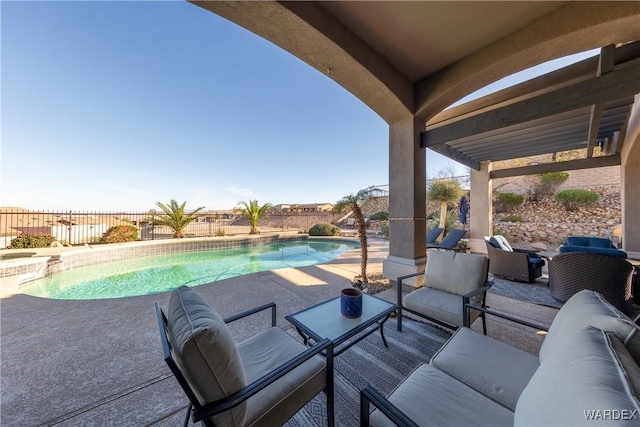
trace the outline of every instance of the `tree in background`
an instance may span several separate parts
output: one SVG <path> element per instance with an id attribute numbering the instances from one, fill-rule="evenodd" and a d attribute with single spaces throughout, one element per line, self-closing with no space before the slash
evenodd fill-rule
<path id="1" fill-rule="evenodd" d="M 359 190 L 358 194 L 346 196 L 341 199 L 335 204 L 334 209 L 337 212 L 341 212 L 349 208 L 353 213 L 357 228 L 361 247 L 361 281 L 366 284 L 368 284 L 368 279 L 366 271 L 368 259 L 368 255 L 366 229 L 366 225 L 360 205 L 363 202 L 370 196 L 370 189 Z"/>
<path id="2" fill-rule="evenodd" d="M 186 201 L 179 205 L 173 198 L 168 205 L 166 205 L 160 202 L 156 202 L 156 205 L 163 211 L 165 215 L 158 218 L 152 218 L 153 225 L 163 225 L 171 228 L 174 232 L 174 238 L 180 238 L 184 237 L 183 232 L 187 225 L 194 221 L 199 216 L 198 212 L 205 208 L 204 207 L 200 207 L 188 213 L 185 212 Z"/>
<path id="3" fill-rule="evenodd" d="M 444 229 L 446 225 L 447 210 L 448 204 L 457 201 L 462 194 L 462 189 L 460 183 L 455 179 L 440 178 L 432 180 L 428 183 L 427 190 L 427 198 L 431 201 L 439 201 L 441 206 L 439 218 L 439 227 Z"/>
<path id="4" fill-rule="evenodd" d="M 258 229 L 257 229 L 259 221 L 263 214 L 269 210 L 273 206 L 269 203 L 265 203 L 264 205 L 260 206 L 257 200 L 249 200 L 249 202 L 242 201 L 238 202 L 239 206 L 235 208 L 236 211 L 241 213 L 243 217 L 244 217 L 249 221 L 251 229 L 250 230 L 250 234 L 258 234 Z"/>

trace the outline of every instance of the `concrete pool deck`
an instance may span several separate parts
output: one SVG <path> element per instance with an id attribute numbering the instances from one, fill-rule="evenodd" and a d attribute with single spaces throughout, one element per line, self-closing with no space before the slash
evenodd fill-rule
<path id="1" fill-rule="evenodd" d="M 166 308 L 170 293 L 166 293 L 117 299 L 78 301 L 51 300 L 16 294 L 0 299 L 0 359 L 1 377 L 0 424 L 10 426 L 45 425 L 77 426 L 96 425 L 146 425 L 169 426 L 181 425 L 187 402 L 182 391 L 163 360 L 153 306 L 156 300 Z M 338 295 L 341 289 L 350 285 L 350 279 L 359 274 L 360 250 L 353 250 L 326 264 L 256 273 L 200 286 L 196 289 L 225 317 L 271 301 L 277 304 L 277 323 L 284 327 L 290 326 L 283 317 Z M 237 340 L 242 340 L 269 326 L 269 316 L 265 313 L 230 326 Z M 387 256 L 388 246 L 386 241 L 371 238 L 368 271 L 381 271 L 381 262 Z"/>
<path id="2" fill-rule="evenodd" d="M 1 370 L 0 425 L 15 426 L 45 425 L 50 426 L 120 426 L 137 425 L 174 426 L 182 424 L 187 406 L 187 399 L 163 360 L 153 305 L 156 300 L 166 308 L 170 292 L 118 299 L 80 301 L 51 300 L 16 294 L 0 300 L 0 366 Z M 350 286 L 350 279 L 360 272 L 360 250 L 352 250 L 325 264 L 257 273 L 200 286 L 196 289 L 225 317 L 271 301 L 277 304 L 277 323 L 284 328 L 291 327 L 284 316 L 336 296 L 342 288 Z M 269 326 L 269 313 L 264 313 L 230 325 L 236 341 L 242 340 Z M 381 271 L 381 264 L 388 254 L 388 241 L 371 238 L 370 242 L 368 272 Z M 556 310 L 549 310 L 536 320 L 548 323 Z M 498 320 L 492 320 L 489 327 L 490 335 L 498 332 Z M 387 291 L 378 295 L 391 300 L 395 297 L 395 291 Z M 518 302 L 514 312 L 524 315 L 523 303 Z M 520 329 L 514 328 L 512 336 L 520 336 Z"/>

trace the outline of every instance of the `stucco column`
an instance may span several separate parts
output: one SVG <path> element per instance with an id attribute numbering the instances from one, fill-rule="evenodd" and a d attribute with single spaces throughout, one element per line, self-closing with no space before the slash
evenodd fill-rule
<path id="1" fill-rule="evenodd" d="M 484 236 L 492 234 L 493 225 L 492 186 L 492 181 L 490 177 L 492 166 L 491 162 L 485 161 L 481 163 L 481 169 L 478 171 L 471 169 L 470 185 L 470 232 L 469 245 L 471 252 L 478 253 L 486 253 L 486 246 L 484 242 Z"/>
<path id="2" fill-rule="evenodd" d="M 426 262 L 425 250 L 426 222 L 425 206 L 426 200 L 426 154 L 425 149 L 420 148 L 420 133 L 424 128 L 424 120 L 413 117 L 390 125 L 389 134 L 389 211 L 390 217 L 389 256 L 383 263 L 383 275 L 393 281 L 400 276 L 422 271 Z"/>
<path id="3" fill-rule="evenodd" d="M 631 112 L 627 129 L 627 137 L 621 153 L 621 197 L 622 219 L 622 242 L 623 248 L 632 259 L 640 259 L 640 222 L 637 217 L 640 209 L 640 95 L 636 95 L 634 105 Z"/>

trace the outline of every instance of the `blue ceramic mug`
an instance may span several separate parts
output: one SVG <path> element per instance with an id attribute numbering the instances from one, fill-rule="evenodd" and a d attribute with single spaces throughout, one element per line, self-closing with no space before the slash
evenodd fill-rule
<path id="1" fill-rule="evenodd" d="M 346 288 L 341 291 L 341 299 L 340 303 L 342 315 L 348 318 L 359 318 L 362 314 L 362 306 L 363 302 L 362 293 L 360 290 L 353 288 Z"/>

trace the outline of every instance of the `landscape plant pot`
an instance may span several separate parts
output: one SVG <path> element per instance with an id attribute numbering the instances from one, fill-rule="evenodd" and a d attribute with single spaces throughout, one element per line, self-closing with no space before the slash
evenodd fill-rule
<path id="1" fill-rule="evenodd" d="M 363 300 L 362 293 L 360 290 L 353 288 L 346 288 L 341 291 L 341 299 L 340 303 L 341 309 L 341 314 L 348 318 L 359 318 L 362 314 L 362 308 Z"/>

